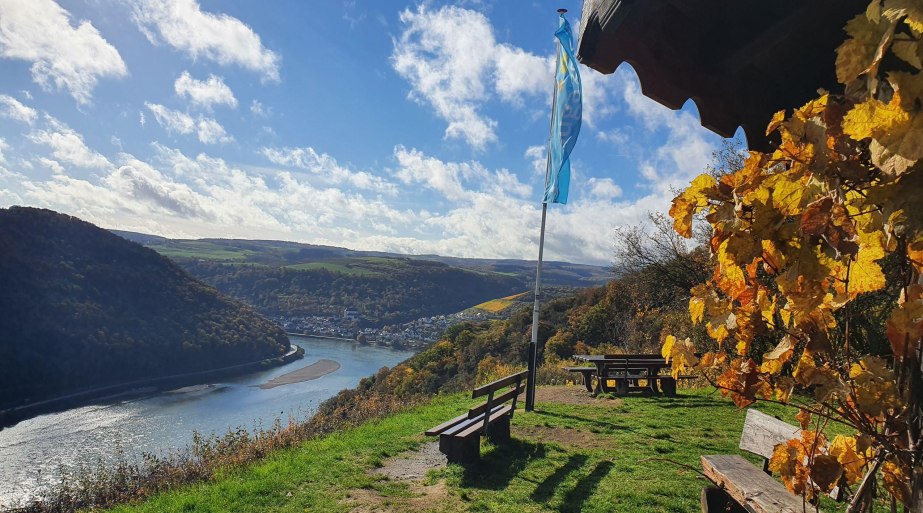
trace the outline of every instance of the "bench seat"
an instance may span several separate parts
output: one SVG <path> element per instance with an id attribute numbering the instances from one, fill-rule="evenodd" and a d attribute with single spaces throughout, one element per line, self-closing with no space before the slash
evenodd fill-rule
<path id="1" fill-rule="evenodd" d="M 802 513 L 804 509 L 802 497 L 791 494 L 783 485 L 739 455 L 707 455 L 701 457 L 703 471 L 711 480 L 748 511 L 756 513 Z M 814 507 L 809 505 L 809 510 L 814 511 Z"/>

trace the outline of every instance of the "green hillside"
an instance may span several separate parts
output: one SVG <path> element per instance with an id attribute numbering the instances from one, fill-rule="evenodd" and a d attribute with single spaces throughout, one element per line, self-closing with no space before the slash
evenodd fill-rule
<path id="1" fill-rule="evenodd" d="M 246 302 L 265 315 L 280 317 L 321 316 L 340 316 L 346 307 L 357 309 L 364 324 L 372 326 L 399 323 L 422 317 L 456 312 L 494 297 L 508 295 L 523 288 L 517 278 L 494 273 L 482 273 L 430 261 L 405 259 L 357 257 L 279 267 L 260 265 L 236 265 L 213 260 L 177 259 L 178 263 L 194 276 L 214 286 L 220 291 Z"/>
<path id="2" fill-rule="evenodd" d="M 129 232 L 115 231 L 118 235 L 143 244 L 172 259 L 195 277 L 273 317 L 340 316 L 345 308 L 353 308 L 359 311 L 362 326 L 374 327 L 410 321 L 421 317 L 454 313 L 490 300 L 529 290 L 534 286 L 535 262 L 519 260 L 469 259 L 430 255 L 414 256 L 362 251 L 281 241 L 212 239 L 176 240 Z M 603 267 L 547 261 L 543 269 L 543 282 L 546 287 L 588 287 L 606 283 L 611 272 Z"/>
<path id="3" fill-rule="evenodd" d="M 211 369 L 279 356 L 289 351 L 289 340 L 280 329 L 248 308 L 195 280 L 169 260 L 152 251 L 78 219 L 46 210 L 16 207 L 0 210 L 0 323 L 0 408 L 90 387 L 173 374 Z"/>
<path id="4" fill-rule="evenodd" d="M 379 264 L 389 260 L 403 261 L 407 259 L 442 263 L 454 267 L 491 274 L 499 274 L 517 278 L 524 282 L 524 290 L 534 281 L 535 262 L 530 260 L 460 258 L 435 255 L 405 255 L 381 252 L 351 250 L 343 248 L 279 241 L 220 239 L 177 240 L 137 233 L 113 230 L 118 235 L 147 246 L 170 258 L 183 259 L 202 259 L 232 263 L 243 263 L 311 270 L 322 268 L 345 274 L 365 274 L 362 270 L 367 267 L 381 271 Z M 603 285 L 611 278 L 611 270 L 606 267 L 549 261 L 543 263 L 543 283 L 548 286 L 584 287 Z"/>

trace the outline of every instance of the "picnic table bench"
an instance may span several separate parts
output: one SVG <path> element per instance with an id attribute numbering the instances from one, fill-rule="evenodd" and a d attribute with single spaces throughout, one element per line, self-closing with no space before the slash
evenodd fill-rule
<path id="1" fill-rule="evenodd" d="M 639 391 L 656 394 L 661 391 L 667 396 L 675 396 L 677 379 L 693 379 L 693 375 L 682 375 L 675 378 L 671 375 L 661 375 L 660 370 L 669 367 L 669 363 L 659 355 L 645 354 L 611 354 L 609 355 L 575 355 L 574 358 L 595 365 L 591 367 L 564 367 L 568 372 L 581 372 L 586 389 L 596 395 L 602 392 L 609 392 L 613 390 L 606 384 L 610 380 L 615 382 L 614 392 L 618 395 L 626 395 L 631 392 Z M 638 386 L 641 380 L 646 382 L 646 386 Z M 591 384 L 594 377 L 596 378 L 595 389 Z"/>
<path id="2" fill-rule="evenodd" d="M 450 463 L 470 463 L 480 459 L 480 436 L 485 436 L 493 443 L 504 443 L 510 440 L 510 422 L 515 411 L 518 396 L 525 390 L 528 372 L 522 371 L 476 388 L 472 391 L 472 399 L 487 396 L 487 401 L 472 408 L 465 413 L 430 429 L 424 433 L 428 436 L 439 436 L 439 448 Z"/>
<path id="3" fill-rule="evenodd" d="M 717 486 L 704 488 L 701 495 L 702 513 L 733 512 L 770 513 L 800 513 L 804 511 L 802 498 L 791 493 L 769 473 L 768 464 L 776 445 L 800 436 L 801 429 L 751 408 L 747 412 L 739 445 L 740 449 L 764 457 L 763 469 L 759 469 L 739 455 L 703 455 L 701 459 L 703 471 Z"/>

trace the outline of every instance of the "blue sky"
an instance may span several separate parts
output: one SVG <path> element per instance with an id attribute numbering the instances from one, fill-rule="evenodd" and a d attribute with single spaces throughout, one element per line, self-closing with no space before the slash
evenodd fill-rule
<path id="1" fill-rule="evenodd" d="M 178 237 L 221 237 L 279 239 L 363 249 L 476 257 L 536 258 L 552 78 L 556 8 L 567 7 L 571 23 L 578 24 L 581 2 L 436 2 L 348 1 L 344 2 L 169 0 L 0 0 L 0 206 L 25 205 L 46 207 L 77 216 L 101 226 Z M 573 155 L 570 203 L 550 206 L 545 258 L 606 265 L 611 262 L 614 228 L 645 223 L 647 211 L 666 211 L 673 192 L 702 171 L 722 139 L 700 126 L 693 103 L 676 113 L 642 96 L 634 71 L 625 65 L 608 77 L 581 66 L 584 89 L 584 125 Z"/>

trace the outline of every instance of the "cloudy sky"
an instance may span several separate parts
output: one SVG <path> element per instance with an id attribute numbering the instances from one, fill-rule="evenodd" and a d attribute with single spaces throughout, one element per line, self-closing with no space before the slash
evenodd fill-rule
<path id="1" fill-rule="evenodd" d="M 573 24 L 579 20 L 581 2 L 431 1 L 347 1 L 339 2 L 195 0 L 0 0 L 0 206 L 25 205 L 52 208 L 103 226 L 180 238 L 215 237 L 276 239 L 406 253 L 428 253 L 472 257 L 536 258 L 550 101 L 557 6 L 569 8 Z M 666 211 L 674 189 L 701 172 L 722 139 L 701 127 L 693 103 L 676 113 L 642 96 L 635 73 L 626 65 L 607 77 L 583 66 L 584 126 L 574 151 L 570 203 L 550 206 L 545 258 L 610 265 L 614 227 L 643 223 L 648 211 Z"/>

